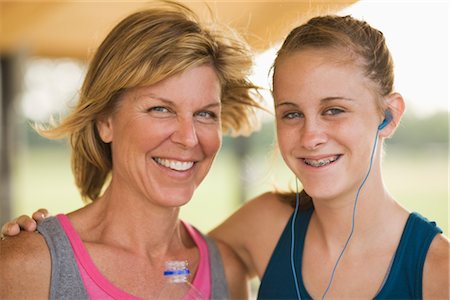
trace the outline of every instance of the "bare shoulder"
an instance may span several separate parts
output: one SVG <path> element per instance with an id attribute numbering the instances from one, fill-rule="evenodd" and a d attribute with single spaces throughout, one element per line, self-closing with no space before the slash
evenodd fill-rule
<path id="1" fill-rule="evenodd" d="M 236 214 L 246 221 L 246 226 L 255 234 L 260 234 L 267 237 L 267 233 L 281 231 L 285 226 L 293 211 L 290 201 L 284 199 L 276 193 L 269 192 L 261 195 L 251 200 L 242 207 Z"/>
<path id="2" fill-rule="evenodd" d="M 292 212 L 292 207 L 290 202 L 285 200 L 280 194 L 273 192 L 267 192 L 256 197 L 248 202 L 248 206 L 257 209 L 258 211 L 262 209 L 270 209 L 274 211 L 268 212 L 268 216 L 273 216 L 273 214 L 286 214 L 290 215 Z"/>
<path id="3" fill-rule="evenodd" d="M 293 209 L 288 201 L 283 201 L 277 193 L 267 192 L 256 197 L 246 203 L 231 216 L 229 220 L 233 220 L 233 222 L 240 221 L 250 228 L 257 227 L 259 228 L 262 224 L 268 224 L 271 226 L 275 225 L 273 222 L 280 219 L 280 217 L 287 217 L 291 215 Z M 282 223 L 286 223 L 283 220 Z"/>
<path id="4" fill-rule="evenodd" d="M 285 224 L 293 209 L 288 202 L 282 200 L 274 193 L 267 192 L 247 202 L 226 220 L 211 232 L 209 235 L 230 245 L 230 243 L 234 244 L 234 240 L 243 241 L 244 237 L 246 241 L 249 236 L 255 237 L 247 234 L 258 234 L 261 230 L 262 227 L 268 229 L 276 227 L 277 223 Z M 234 246 L 245 246 L 241 244 Z M 232 248 L 236 251 L 235 247 Z"/>
<path id="5" fill-rule="evenodd" d="M 281 200 L 276 193 L 265 193 L 246 203 L 224 222 L 211 232 L 210 236 L 225 243 L 235 251 L 246 266 L 249 276 L 257 275 L 261 276 L 270 257 L 274 247 L 293 210 L 289 202 Z"/>
<path id="6" fill-rule="evenodd" d="M 439 233 L 433 240 L 428 251 L 424 267 L 423 284 L 423 299 L 449 299 L 450 293 L 449 295 L 450 290 L 449 269 L 450 263 L 449 259 L 450 251 L 450 243 L 447 237 Z"/>
<path id="7" fill-rule="evenodd" d="M 246 271 L 246 266 L 235 252 L 226 244 L 222 242 L 218 241 L 216 243 L 220 252 L 225 269 L 225 274 L 230 294 L 230 299 L 249 299 L 249 286 L 248 282 L 249 278 Z"/>
<path id="8" fill-rule="evenodd" d="M 2 287 L 0 290 L 0 299 L 43 299 L 47 299 L 49 294 L 49 290 L 51 263 L 50 254 L 44 239 L 38 232 L 22 232 L 14 237 L 8 237 L 0 242 L 0 282 L 2 282 Z"/>

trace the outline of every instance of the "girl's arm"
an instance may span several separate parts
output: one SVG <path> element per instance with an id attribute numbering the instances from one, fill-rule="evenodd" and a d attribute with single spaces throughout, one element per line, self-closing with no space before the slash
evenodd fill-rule
<path id="1" fill-rule="evenodd" d="M 450 244 L 448 239 L 443 234 L 438 234 L 433 240 L 428 251 L 424 265 L 423 278 L 423 299 L 450 299 L 450 284 L 449 273 L 450 263 L 449 259 L 450 251 Z"/>
<path id="2" fill-rule="evenodd" d="M 282 232 L 288 221 L 293 209 L 290 204 L 279 199 L 277 195 L 273 193 L 266 193 L 245 204 L 219 226 L 209 233 L 211 237 L 226 244 L 232 248 L 245 265 L 245 270 L 249 277 L 257 276 L 261 278 L 270 259 L 271 255 Z"/>

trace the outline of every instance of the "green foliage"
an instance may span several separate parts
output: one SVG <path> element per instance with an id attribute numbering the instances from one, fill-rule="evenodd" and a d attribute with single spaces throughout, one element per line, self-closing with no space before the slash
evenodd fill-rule
<path id="1" fill-rule="evenodd" d="M 439 112 L 424 118 L 420 118 L 414 115 L 405 115 L 401 123 L 393 137 L 385 142 L 389 144 L 401 145 L 411 147 L 423 147 L 427 145 L 439 144 L 448 146 L 449 130 L 449 112 Z"/>

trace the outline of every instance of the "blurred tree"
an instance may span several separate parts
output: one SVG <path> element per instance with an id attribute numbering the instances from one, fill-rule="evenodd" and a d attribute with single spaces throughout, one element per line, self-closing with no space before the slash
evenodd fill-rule
<path id="1" fill-rule="evenodd" d="M 422 118 L 418 117 L 413 114 L 407 114 L 403 119 L 397 131 L 391 139 L 387 140 L 387 144 L 398 146 L 404 146 L 417 148 L 440 145 L 448 147 L 449 129 L 449 113 L 444 111 Z"/>

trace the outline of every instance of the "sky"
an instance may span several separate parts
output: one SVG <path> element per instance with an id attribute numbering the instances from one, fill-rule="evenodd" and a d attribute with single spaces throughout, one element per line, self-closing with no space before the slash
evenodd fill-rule
<path id="1" fill-rule="evenodd" d="M 395 84 L 395 90 L 403 95 L 406 102 L 407 112 L 424 117 L 439 111 L 449 111 L 449 12 L 450 6 L 448 1 L 368 1 L 362 0 L 337 14 L 342 15 L 349 15 L 367 21 L 369 24 L 383 32 L 394 60 Z M 260 85 L 268 88 L 269 84 L 267 73 L 272 63 L 279 45 L 255 57 L 257 64 L 254 71 L 254 80 Z"/>
<path id="2" fill-rule="evenodd" d="M 359 2 L 343 12 L 364 20 L 384 33 L 388 46 L 392 53 L 395 69 L 395 89 L 403 95 L 408 106 L 419 115 L 432 113 L 438 110 L 449 110 L 449 12 L 450 6 L 448 1 L 372 1 Z"/>
<path id="3" fill-rule="evenodd" d="M 420 116 L 428 116 L 438 111 L 449 111 L 449 15 L 450 5 L 448 1 L 373 1 L 362 0 L 340 12 L 340 15 L 350 14 L 357 18 L 365 20 L 370 24 L 383 32 L 394 59 L 395 69 L 395 89 L 402 94 L 405 99 L 407 107 L 406 113 L 414 114 Z M 30 62 L 31 67 L 26 69 L 25 84 L 25 89 L 22 95 L 21 110 L 28 119 L 39 121 L 47 121 L 50 114 L 58 113 L 67 109 L 66 101 L 77 101 L 77 91 L 81 85 L 85 66 L 71 60 L 54 61 L 45 59 Z M 269 88 L 268 71 L 274 59 L 279 45 L 256 56 L 253 79 L 258 85 Z M 271 102 L 270 92 L 263 95 Z"/>

